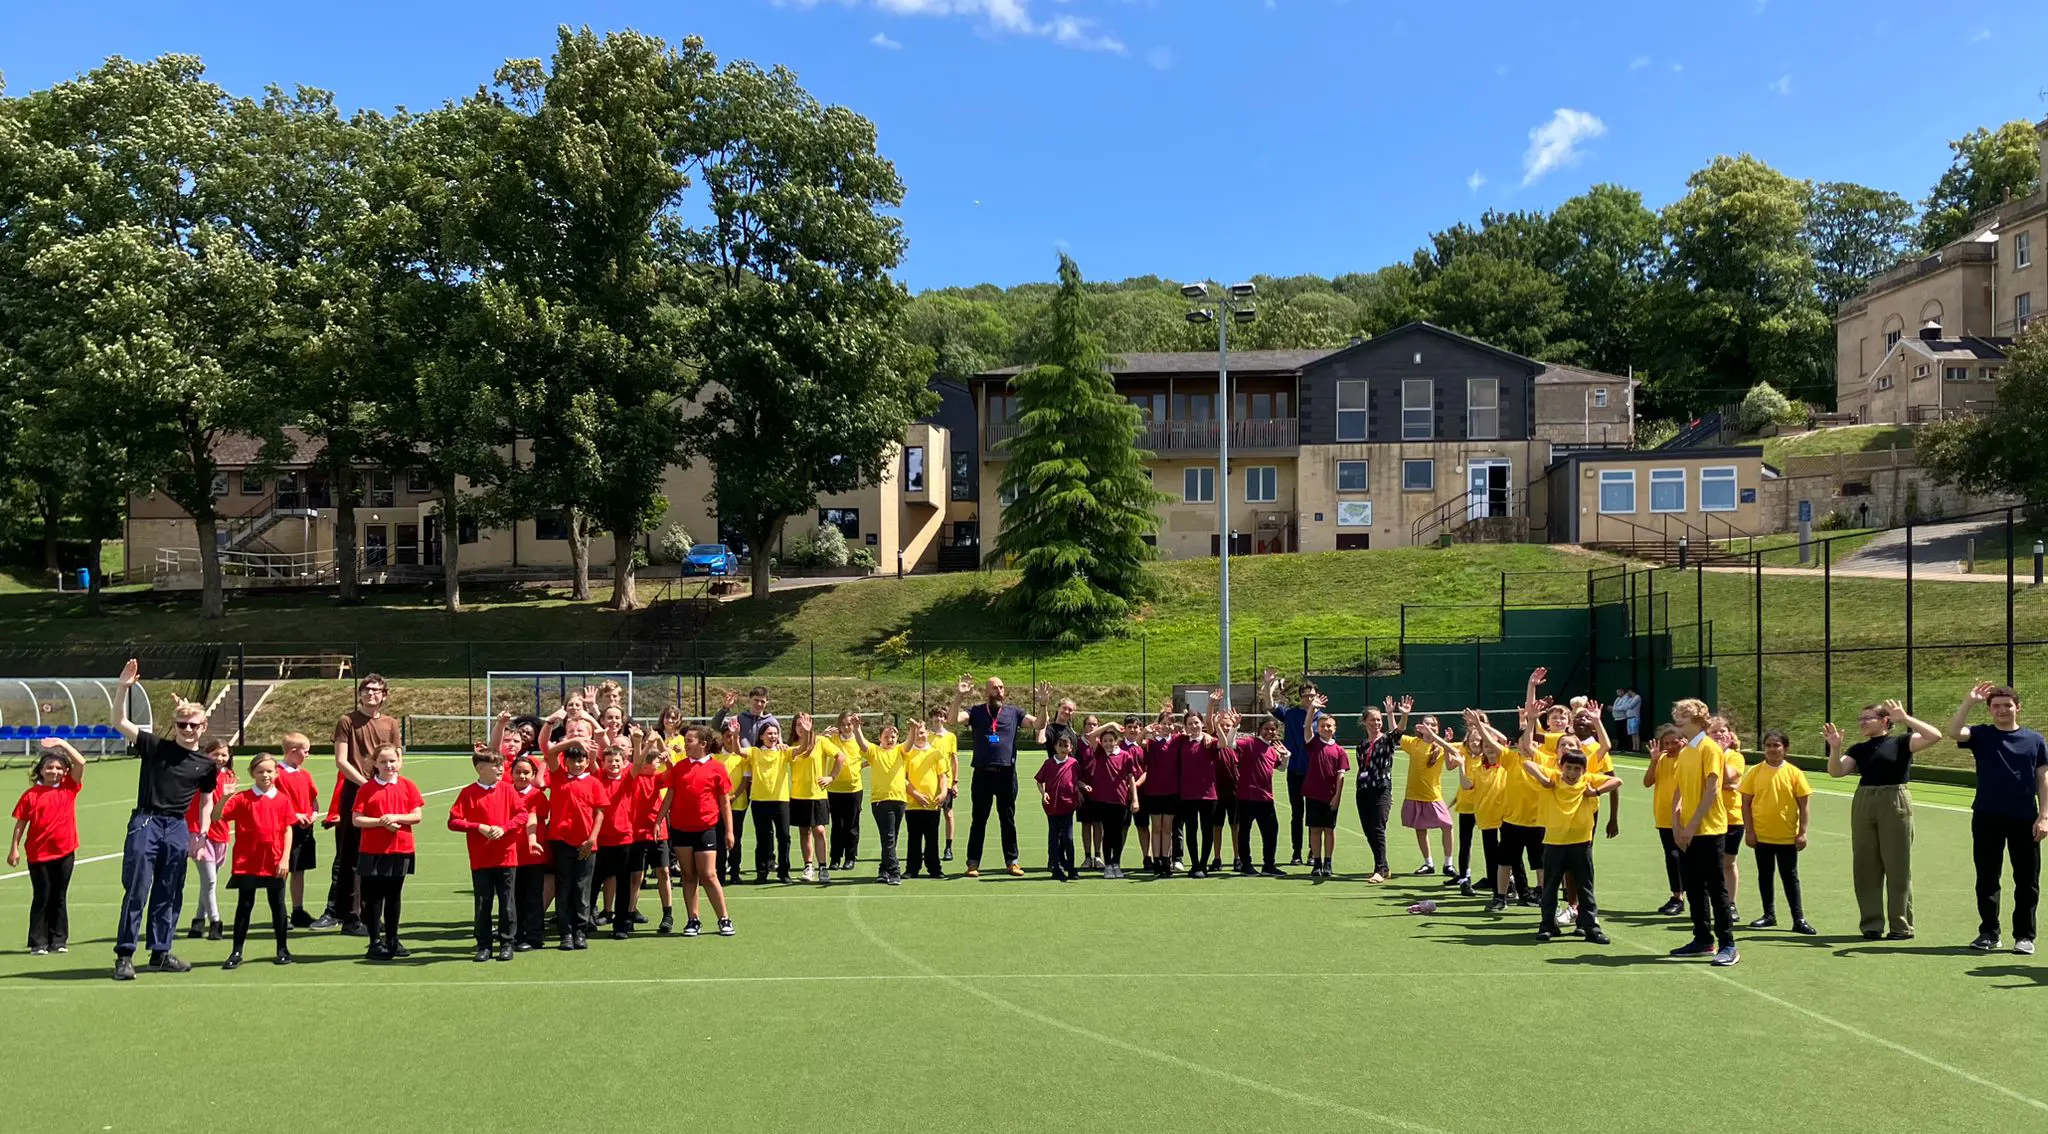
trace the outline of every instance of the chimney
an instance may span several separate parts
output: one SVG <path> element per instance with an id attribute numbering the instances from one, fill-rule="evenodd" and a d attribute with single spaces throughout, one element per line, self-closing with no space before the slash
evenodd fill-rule
<path id="1" fill-rule="evenodd" d="M 1930 319 L 1919 329 L 1918 337 L 1923 341 L 1930 342 L 1940 340 L 1943 334 L 1943 328 L 1939 321 Z"/>

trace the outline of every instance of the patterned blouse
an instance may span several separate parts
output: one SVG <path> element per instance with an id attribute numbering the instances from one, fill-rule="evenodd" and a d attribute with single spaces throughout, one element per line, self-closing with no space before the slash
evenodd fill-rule
<path id="1" fill-rule="evenodd" d="M 1393 772 L 1393 756 L 1397 746 L 1398 734 L 1383 733 L 1376 740 L 1361 743 L 1356 750 L 1358 762 L 1357 785 L 1360 790 L 1391 788 Z"/>

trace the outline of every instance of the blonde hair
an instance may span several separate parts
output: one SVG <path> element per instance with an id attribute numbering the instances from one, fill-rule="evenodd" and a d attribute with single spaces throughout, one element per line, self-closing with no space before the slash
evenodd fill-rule
<path id="1" fill-rule="evenodd" d="M 1703 722 L 1709 722 L 1710 710 L 1703 700 L 1695 698 L 1688 698 L 1676 702 L 1673 706 L 1674 715 L 1683 717 L 1688 720 Z"/>
<path id="2" fill-rule="evenodd" d="M 281 744 L 286 747 L 293 747 L 310 748 L 311 744 L 310 739 L 303 733 L 292 731 L 284 734 L 281 738 Z"/>

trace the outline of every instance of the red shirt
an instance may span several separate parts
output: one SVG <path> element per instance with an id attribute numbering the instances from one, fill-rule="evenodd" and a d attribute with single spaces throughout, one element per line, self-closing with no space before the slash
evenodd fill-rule
<path id="1" fill-rule="evenodd" d="M 424 801 L 416 786 L 410 781 L 401 776 L 387 785 L 373 778 L 358 789 L 353 814 L 373 818 L 391 814 L 403 814 L 423 809 Z M 410 825 L 394 830 L 378 827 L 361 828 L 359 854 L 412 854 L 415 850 L 414 834 Z"/>
<path id="2" fill-rule="evenodd" d="M 1142 747 L 1146 779 L 1142 793 L 1147 796 L 1177 796 L 1179 792 L 1179 761 L 1178 750 L 1173 744 L 1179 737 L 1167 739 L 1149 738 Z"/>
<path id="3" fill-rule="evenodd" d="M 220 772 L 211 796 L 213 803 L 213 816 L 210 824 L 204 832 L 204 837 L 210 842 L 224 844 L 230 840 L 229 826 L 222 816 L 225 799 L 235 785 L 235 775 L 231 768 L 224 768 Z M 195 793 L 185 815 L 189 834 L 196 837 L 202 834 L 198 825 L 202 806 L 207 797 L 204 793 Z"/>
<path id="4" fill-rule="evenodd" d="M 1303 796 L 1327 803 L 1333 803 L 1341 786 L 1344 775 L 1350 771 L 1349 755 L 1341 745 L 1315 738 L 1308 741 L 1309 763 L 1303 786 Z"/>
<path id="5" fill-rule="evenodd" d="M 633 775 L 621 796 L 629 812 L 634 840 L 638 842 L 658 841 L 665 837 L 665 831 L 658 831 L 663 777 L 650 773 Z"/>
<path id="6" fill-rule="evenodd" d="M 1205 737 L 1200 740 L 1184 735 L 1174 737 L 1170 743 L 1175 753 L 1178 770 L 1178 796 L 1185 800 L 1213 800 L 1217 798 L 1217 769 L 1218 747 L 1213 738 Z"/>
<path id="7" fill-rule="evenodd" d="M 588 841 L 596 827 L 599 810 L 610 807 L 611 787 L 587 772 L 578 776 L 563 776 L 555 785 L 550 793 L 547 839 L 580 846 Z"/>
<path id="8" fill-rule="evenodd" d="M 74 852 L 79 844 L 75 813 L 76 797 L 82 785 L 69 771 L 54 788 L 33 783 L 18 800 L 12 813 L 14 819 L 27 821 L 29 825 L 24 848 L 28 862 L 34 864 L 60 859 Z"/>
<path id="9" fill-rule="evenodd" d="M 1269 802 L 1274 800 L 1272 776 L 1280 760 L 1279 750 L 1258 737 L 1245 737 L 1236 741 L 1233 756 L 1236 773 L 1236 798 L 1245 801 Z"/>
<path id="10" fill-rule="evenodd" d="M 1063 760 L 1048 758 L 1041 766 L 1035 777 L 1043 792 L 1042 801 L 1048 815 L 1068 815 L 1078 810 L 1081 800 L 1077 779 L 1079 762 L 1071 758 Z"/>
<path id="11" fill-rule="evenodd" d="M 448 829 L 466 833 L 470 868 L 474 870 L 516 866 L 526 838 L 527 799 L 511 787 L 509 781 L 502 779 L 488 788 L 477 782 L 463 787 L 451 807 L 447 823 Z M 489 839 L 480 833 L 479 826 L 503 827 L 505 833 L 497 839 Z"/>
<path id="12" fill-rule="evenodd" d="M 672 831 L 692 833 L 713 829 L 719 825 L 720 801 L 730 796 L 733 785 L 729 774 L 721 761 L 707 756 L 701 760 L 683 759 L 671 768 L 667 775 L 667 786 L 671 802 L 669 825 Z"/>
<path id="13" fill-rule="evenodd" d="M 523 793 L 515 787 L 511 792 L 520 799 L 521 809 L 534 816 L 537 825 L 531 837 L 523 829 L 518 836 L 518 866 L 551 866 L 551 858 L 545 845 L 548 834 L 550 811 L 550 799 L 547 792 L 537 787 L 529 787 Z M 541 849 L 536 853 L 532 848 L 535 841 L 541 842 Z"/>
<path id="14" fill-rule="evenodd" d="M 318 817 L 319 813 L 317 785 L 312 775 L 302 769 L 295 770 L 280 760 L 277 765 L 278 775 L 275 784 L 277 790 L 290 800 L 297 814 Z"/>
<path id="15" fill-rule="evenodd" d="M 293 800 L 274 787 L 266 797 L 252 789 L 234 793 L 222 807 L 222 819 L 235 825 L 230 876 L 280 877 L 280 860 L 284 857 L 289 830 L 296 824 L 298 812 Z"/>
<path id="16" fill-rule="evenodd" d="M 614 779 L 597 777 L 607 793 L 606 810 L 599 830 L 598 843 L 600 847 L 627 846 L 635 841 L 633 802 L 633 785 L 637 777 L 629 770 Z"/>

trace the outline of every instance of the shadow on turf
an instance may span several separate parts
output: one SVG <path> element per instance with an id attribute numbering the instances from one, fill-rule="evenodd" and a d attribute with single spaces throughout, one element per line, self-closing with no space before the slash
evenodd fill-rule
<path id="1" fill-rule="evenodd" d="M 1835 950 L 1837 956 L 1876 955 L 1893 955 L 1948 956 L 1977 955 L 1966 945 L 1914 945 L 1879 941 Z M 1862 940 L 1858 938 L 1841 938 L 1837 940 Z"/>
<path id="2" fill-rule="evenodd" d="M 2000 978 L 2016 978 L 2020 982 L 1995 985 L 1999 989 L 2028 989 L 2048 987 L 2048 967 L 2013 964 L 1981 967 L 1967 971 L 1967 975 L 1989 979 Z"/>

